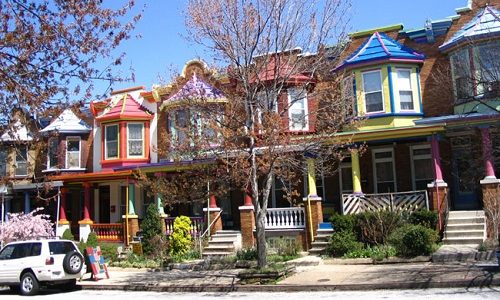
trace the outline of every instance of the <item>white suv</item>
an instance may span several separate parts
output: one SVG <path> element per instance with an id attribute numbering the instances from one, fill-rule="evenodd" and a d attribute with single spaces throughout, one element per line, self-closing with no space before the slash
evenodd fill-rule
<path id="1" fill-rule="evenodd" d="M 33 240 L 13 242 L 6 245 L 0 252 L 0 285 L 7 285 L 13 290 L 19 290 L 22 295 L 32 295 L 36 294 L 41 286 L 52 285 L 57 285 L 62 288 L 67 290 L 75 288 L 76 283 L 76 279 L 81 278 L 86 272 L 86 266 L 82 255 L 79 251 L 74 242 L 69 240 L 44 239 L 42 240 Z"/>

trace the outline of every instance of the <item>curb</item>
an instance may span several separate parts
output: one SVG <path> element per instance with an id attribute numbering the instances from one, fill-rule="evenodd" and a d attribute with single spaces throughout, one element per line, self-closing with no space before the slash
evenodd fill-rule
<path id="1" fill-rule="evenodd" d="M 310 291 L 360 291 L 390 289 L 417 289 L 440 288 L 457 288 L 461 287 L 466 288 L 483 288 L 495 286 L 500 286 L 500 278 L 489 279 L 486 277 L 482 279 L 478 278 L 471 281 L 461 280 L 437 282 L 430 282 L 426 281 L 418 282 L 399 282 L 387 283 L 365 284 L 343 284 L 321 285 L 245 285 L 238 284 L 230 285 L 212 285 L 208 286 L 180 285 L 167 285 L 163 286 L 157 285 L 123 285 L 119 284 L 115 285 L 80 285 L 82 290 L 112 290 L 135 291 L 172 292 L 287 292 Z"/>

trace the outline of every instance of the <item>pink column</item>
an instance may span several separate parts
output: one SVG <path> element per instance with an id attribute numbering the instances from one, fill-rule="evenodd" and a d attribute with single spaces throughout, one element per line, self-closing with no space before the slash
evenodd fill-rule
<path id="1" fill-rule="evenodd" d="M 83 220 L 81 221 L 91 221 L 90 214 L 90 210 L 91 190 L 91 184 L 89 183 L 84 183 L 84 201 L 83 216 Z"/>
<path id="2" fill-rule="evenodd" d="M 210 195 L 210 199 L 209 206 L 211 208 L 218 208 L 216 203 L 216 199 L 215 195 L 211 194 L 213 195 Z"/>
<path id="3" fill-rule="evenodd" d="M 67 188 L 61 188 L 60 191 L 60 212 L 59 216 L 60 216 L 59 220 L 60 224 L 62 222 L 67 222 L 67 218 L 65 210 L 66 210 L 66 200 L 67 192 L 68 192 Z"/>
<path id="4" fill-rule="evenodd" d="M 242 205 L 247 206 L 253 206 L 252 199 L 249 194 L 245 193 L 244 200 L 244 204 Z"/>
<path id="5" fill-rule="evenodd" d="M 441 166 L 441 162 L 439 150 L 439 143 L 436 135 L 432 135 L 431 145 L 431 149 L 432 155 L 433 165 L 435 176 L 435 182 L 443 182 L 442 171 Z"/>
<path id="6" fill-rule="evenodd" d="M 480 128 L 482 139 L 482 144 L 483 158 L 486 175 L 485 179 L 496 179 L 496 177 L 493 165 L 492 150 L 492 146 L 489 132 L 489 128 L 485 127 L 486 128 Z"/>

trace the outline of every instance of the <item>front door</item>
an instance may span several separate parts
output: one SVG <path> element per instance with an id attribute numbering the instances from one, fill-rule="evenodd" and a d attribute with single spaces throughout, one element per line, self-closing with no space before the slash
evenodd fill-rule
<path id="1" fill-rule="evenodd" d="M 471 141 L 471 136 L 460 136 L 451 139 L 452 147 L 452 175 L 453 179 L 452 202 L 453 209 L 460 210 L 474 210 L 480 208 L 477 192 L 476 193 L 478 183 L 477 176 L 477 169 L 475 156 L 473 154 L 473 149 Z"/>
<path id="2" fill-rule="evenodd" d="M 108 186 L 100 186 L 99 189 L 99 222 L 102 223 L 110 223 L 110 187 Z"/>

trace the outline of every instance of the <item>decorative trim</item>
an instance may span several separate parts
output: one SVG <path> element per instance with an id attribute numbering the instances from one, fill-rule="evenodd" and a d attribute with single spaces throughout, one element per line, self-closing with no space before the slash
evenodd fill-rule
<path id="1" fill-rule="evenodd" d="M 388 75 L 389 91 L 390 99 L 391 111 L 392 113 L 396 113 L 395 101 L 394 97 L 394 93 L 393 89 L 394 87 L 392 79 L 392 70 L 391 66 L 388 66 L 387 69 Z M 411 81 L 411 78 L 410 79 Z"/>

